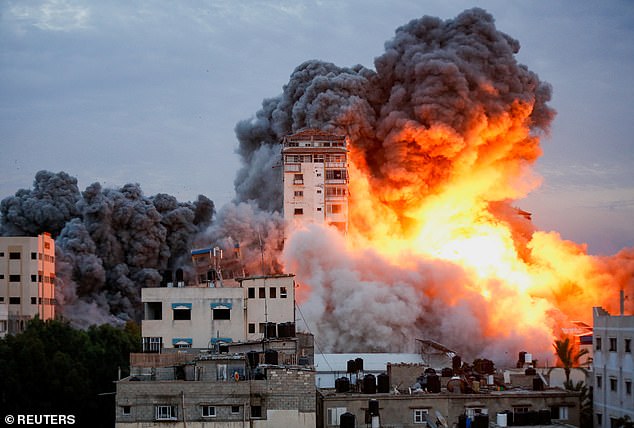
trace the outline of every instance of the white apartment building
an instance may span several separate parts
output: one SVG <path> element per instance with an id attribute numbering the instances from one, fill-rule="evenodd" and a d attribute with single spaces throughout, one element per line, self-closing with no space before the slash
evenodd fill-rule
<path id="1" fill-rule="evenodd" d="M 160 352 L 165 348 L 212 348 L 232 343 L 260 340 L 266 337 L 277 337 L 279 328 L 281 336 L 282 326 L 295 322 L 295 288 L 294 275 L 284 274 L 199 283 L 181 287 L 142 288 L 142 300 L 144 307 L 144 318 L 142 322 L 143 352 Z"/>
<path id="2" fill-rule="evenodd" d="M 594 307 L 593 312 L 593 333 L 594 339 L 593 370 L 594 378 L 593 403 L 595 416 L 594 427 L 610 427 L 615 426 L 617 419 L 627 416 L 634 421 L 634 396 L 632 390 L 632 383 L 634 379 L 634 359 L 632 353 L 634 334 L 634 315 L 623 315 L 623 309 L 620 315 L 611 315 L 601 307 Z"/>
<path id="3" fill-rule="evenodd" d="M 0 237 L 0 338 L 8 333 L 15 334 L 24 330 L 27 321 L 37 316 L 43 320 L 53 319 L 55 315 L 55 244 L 50 234 L 45 233 L 34 237 Z"/>
<path id="4" fill-rule="evenodd" d="M 308 222 L 333 225 L 343 232 L 347 232 L 348 214 L 348 175 L 347 142 L 345 136 L 332 134 L 313 129 L 308 129 L 285 137 L 282 142 L 284 216 L 289 227 Z"/>

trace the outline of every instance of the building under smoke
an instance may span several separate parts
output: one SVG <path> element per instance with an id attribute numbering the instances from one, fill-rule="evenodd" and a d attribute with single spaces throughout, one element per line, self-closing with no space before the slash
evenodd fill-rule
<path id="1" fill-rule="evenodd" d="M 343 232 L 347 231 L 348 211 L 348 180 L 347 141 L 345 136 L 329 133 L 314 129 L 309 129 L 284 137 L 282 153 L 284 171 L 283 181 L 284 217 L 291 228 L 298 223 L 313 222 L 319 224 L 333 225 Z"/>

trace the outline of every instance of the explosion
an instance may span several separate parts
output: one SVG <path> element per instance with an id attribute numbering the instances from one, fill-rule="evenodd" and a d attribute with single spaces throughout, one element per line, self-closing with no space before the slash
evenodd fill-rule
<path id="1" fill-rule="evenodd" d="M 237 132 L 245 165 L 236 182 L 239 200 L 256 200 L 264 210 L 280 209 L 280 191 L 262 194 L 261 180 L 279 182 L 278 172 L 260 168 L 283 136 L 311 126 L 349 136 L 349 233 L 345 238 L 316 226 L 308 226 L 289 235 L 282 258 L 286 271 L 295 273 L 301 285 L 302 310 L 323 348 L 334 351 L 382 351 L 411 350 L 415 338 L 433 338 L 469 356 L 492 355 L 500 358 L 526 348 L 539 357 L 549 358 L 552 341 L 566 324 L 574 320 L 590 321 L 592 306 L 616 307 L 619 288 L 632 289 L 633 253 L 628 250 L 606 260 L 589 256 L 583 246 L 562 240 L 558 234 L 535 231 L 528 214 L 512 206 L 541 183 L 530 167 L 541 154 L 540 137 L 547 133 L 555 112 L 548 106 L 552 88 L 515 59 L 520 43 L 495 29 L 493 17 L 481 9 L 471 9 L 452 20 L 424 17 L 397 29 L 384 54 L 375 59 L 376 72 L 360 66 L 345 68 L 312 60 L 296 68 L 281 97 L 266 100 L 255 119 L 238 124 Z"/>

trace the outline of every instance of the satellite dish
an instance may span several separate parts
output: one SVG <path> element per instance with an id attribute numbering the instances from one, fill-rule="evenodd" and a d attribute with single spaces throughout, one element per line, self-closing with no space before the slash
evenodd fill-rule
<path id="1" fill-rule="evenodd" d="M 442 414 L 441 415 L 440 411 L 437 410 L 435 411 L 438 421 L 444 428 L 448 428 L 448 425 L 446 420 Z"/>
<path id="2" fill-rule="evenodd" d="M 427 417 L 427 421 L 426 421 L 429 427 L 433 428 L 437 428 L 436 424 L 435 423 L 432 419 L 428 418 Z"/>

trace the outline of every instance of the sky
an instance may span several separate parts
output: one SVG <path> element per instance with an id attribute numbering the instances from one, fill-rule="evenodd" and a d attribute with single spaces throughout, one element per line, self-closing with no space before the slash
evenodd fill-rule
<path id="1" fill-rule="evenodd" d="M 539 229 L 557 231 L 566 239 L 586 244 L 591 254 L 612 254 L 624 247 L 634 247 L 634 14 L 634 1 L 597 2 L 581 0 L 539 1 L 351 0 L 275 1 L 271 0 L 162 2 L 145 0 L 136 1 L 4 0 L 0 5 L 0 199 L 31 187 L 37 170 L 64 171 L 78 179 L 80 190 L 97 181 L 110 188 L 138 182 L 146 194 L 169 193 L 181 200 L 192 200 L 203 193 L 220 207 L 234 197 L 233 181 L 240 165 L 234 128 L 238 121 L 253 117 L 264 99 L 279 95 L 295 67 L 307 60 L 317 59 L 345 67 L 360 64 L 371 69 L 397 27 L 426 14 L 449 20 L 470 7 L 482 7 L 495 17 L 497 28 L 521 42 L 517 59 L 554 88 L 551 106 L 558 111 L 549 136 L 542 139 L 543 155 L 534 167 L 544 180 L 540 188 L 514 205 L 533 213 L 533 221 Z"/>

